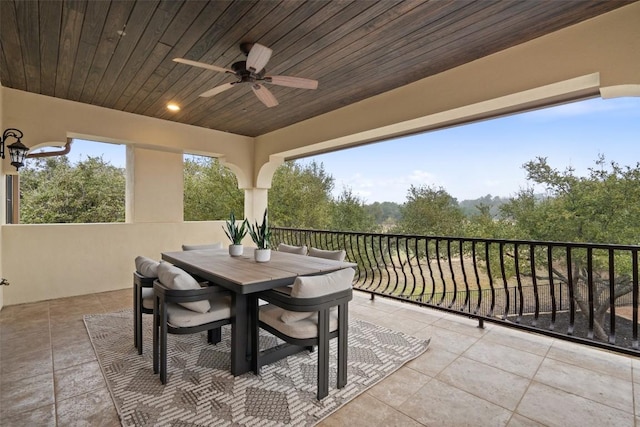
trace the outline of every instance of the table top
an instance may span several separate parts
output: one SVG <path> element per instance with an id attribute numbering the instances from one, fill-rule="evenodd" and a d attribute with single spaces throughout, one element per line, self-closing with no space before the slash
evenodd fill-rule
<path id="1" fill-rule="evenodd" d="M 167 252 L 162 253 L 162 259 L 202 278 L 242 294 L 257 292 L 280 286 L 292 284 L 297 276 L 305 276 L 323 274 L 345 268 L 356 267 L 356 263 L 337 261 L 314 257 L 280 252 L 271 250 L 271 261 L 264 263 L 259 263 L 254 260 L 254 248 L 245 247 L 243 256 L 231 257 L 226 249 L 216 249 L 185 251 Z"/>

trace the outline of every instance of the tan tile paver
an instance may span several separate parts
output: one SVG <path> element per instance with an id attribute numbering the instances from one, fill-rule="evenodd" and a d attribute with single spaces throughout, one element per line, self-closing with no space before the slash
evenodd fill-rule
<path id="1" fill-rule="evenodd" d="M 632 414 L 612 408 L 589 399 L 542 384 L 534 382 L 525 395 L 517 409 L 517 413 L 551 427 L 577 427 L 596 426 L 619 427 L 632 427 L 634 423 L 634 418 Z"/>
<path id="2" fill-rule="evenodd" d="M 507 426 L 512 427 L 559 426 L 640 426 L 640 362 L 635 358 L 487 323 L 485 329 L 479 329 L 475 320 L 378 297 L 373 302 L 365 293 L 355 292 L 350 311 L 351 316 L 423 338 L 432 338 L 428 350 L 321 422 L 320 426 L 369 426 L 373 425 L 417 427 Z M 82 319 L 82 315 L 108 312 L 129 308 L 132 304 L 131 289 L 7 307 L 0 310 L 0 426 L 120 426 L 118 416 L 106 386 Z"/>

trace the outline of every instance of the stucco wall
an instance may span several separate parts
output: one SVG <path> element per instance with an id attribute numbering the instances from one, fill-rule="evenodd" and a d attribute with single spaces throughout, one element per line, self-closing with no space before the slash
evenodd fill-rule
<path id="1" fill-rule="evenodd" d="M 157 259 L 162 251 L 179 250 L 182 243 L 200 244 L 227 240 L 221 228 L 221 222 L 183 223 L 183 179 L 182 156 L 184 152 L 220 157 L 247 177 L 251 177 L 253 165 L 253 139 L 216 131 L 14 90 L 0 87 L 0 123 L 23 130 L 25 145 L 32 147 L 49 142 L 64 143 L 68 138 L 76 137 L 127 144 L 127 224 L 98 224 L 2 225 L 0 229 L 0 271 L 11 283 L 0 295 L 6 305 L 64 297 L 131 287 L 134 257 L 143 254 Z M 5 160 L 2 166 L 2 177 L 13 169 Z M 0 208 L 3 224 L 6 213 L 4 202 Z M 4 196 L 4 185 L 0 192 Z"/>
<path id="2" fill-rule="evenodd" d="M 4 305 L 9 305 L 126 288 L 131 288 L 135 257 L 140 254 L 159 260 L 161 251 L 181 250 L 181 244 L 202 244 L 218 241 L 229 242 L 222 230 L 222 221 L 205 222 L 118 224 L 68 224 L 46 225 L 6 225 L 2 227 L 2 263 L 5 276 L 10 279 L 12 285 L 4 289 Z"/>

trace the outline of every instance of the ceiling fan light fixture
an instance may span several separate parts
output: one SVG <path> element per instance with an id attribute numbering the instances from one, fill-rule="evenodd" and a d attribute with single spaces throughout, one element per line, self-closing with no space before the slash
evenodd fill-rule
<path id="1" fill-rule="evenodd" d="M 253 73 L 257 73 L 264 69 L 272 54 L 272 50 L 269 48 L 259 44 L 255 43 L 250 50 L 247 58 L 246 65 L 248 70 Z"/>

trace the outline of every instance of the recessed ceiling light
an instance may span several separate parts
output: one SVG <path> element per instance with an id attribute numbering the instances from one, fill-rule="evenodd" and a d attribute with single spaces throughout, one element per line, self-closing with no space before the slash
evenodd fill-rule
<path id="1" fill-rule="evenodd" d="M 171 103 L 167 104 L 167 109 L 174 112 L 180 111 L 180 107 L 176 104 L 174 103 Z"/>

